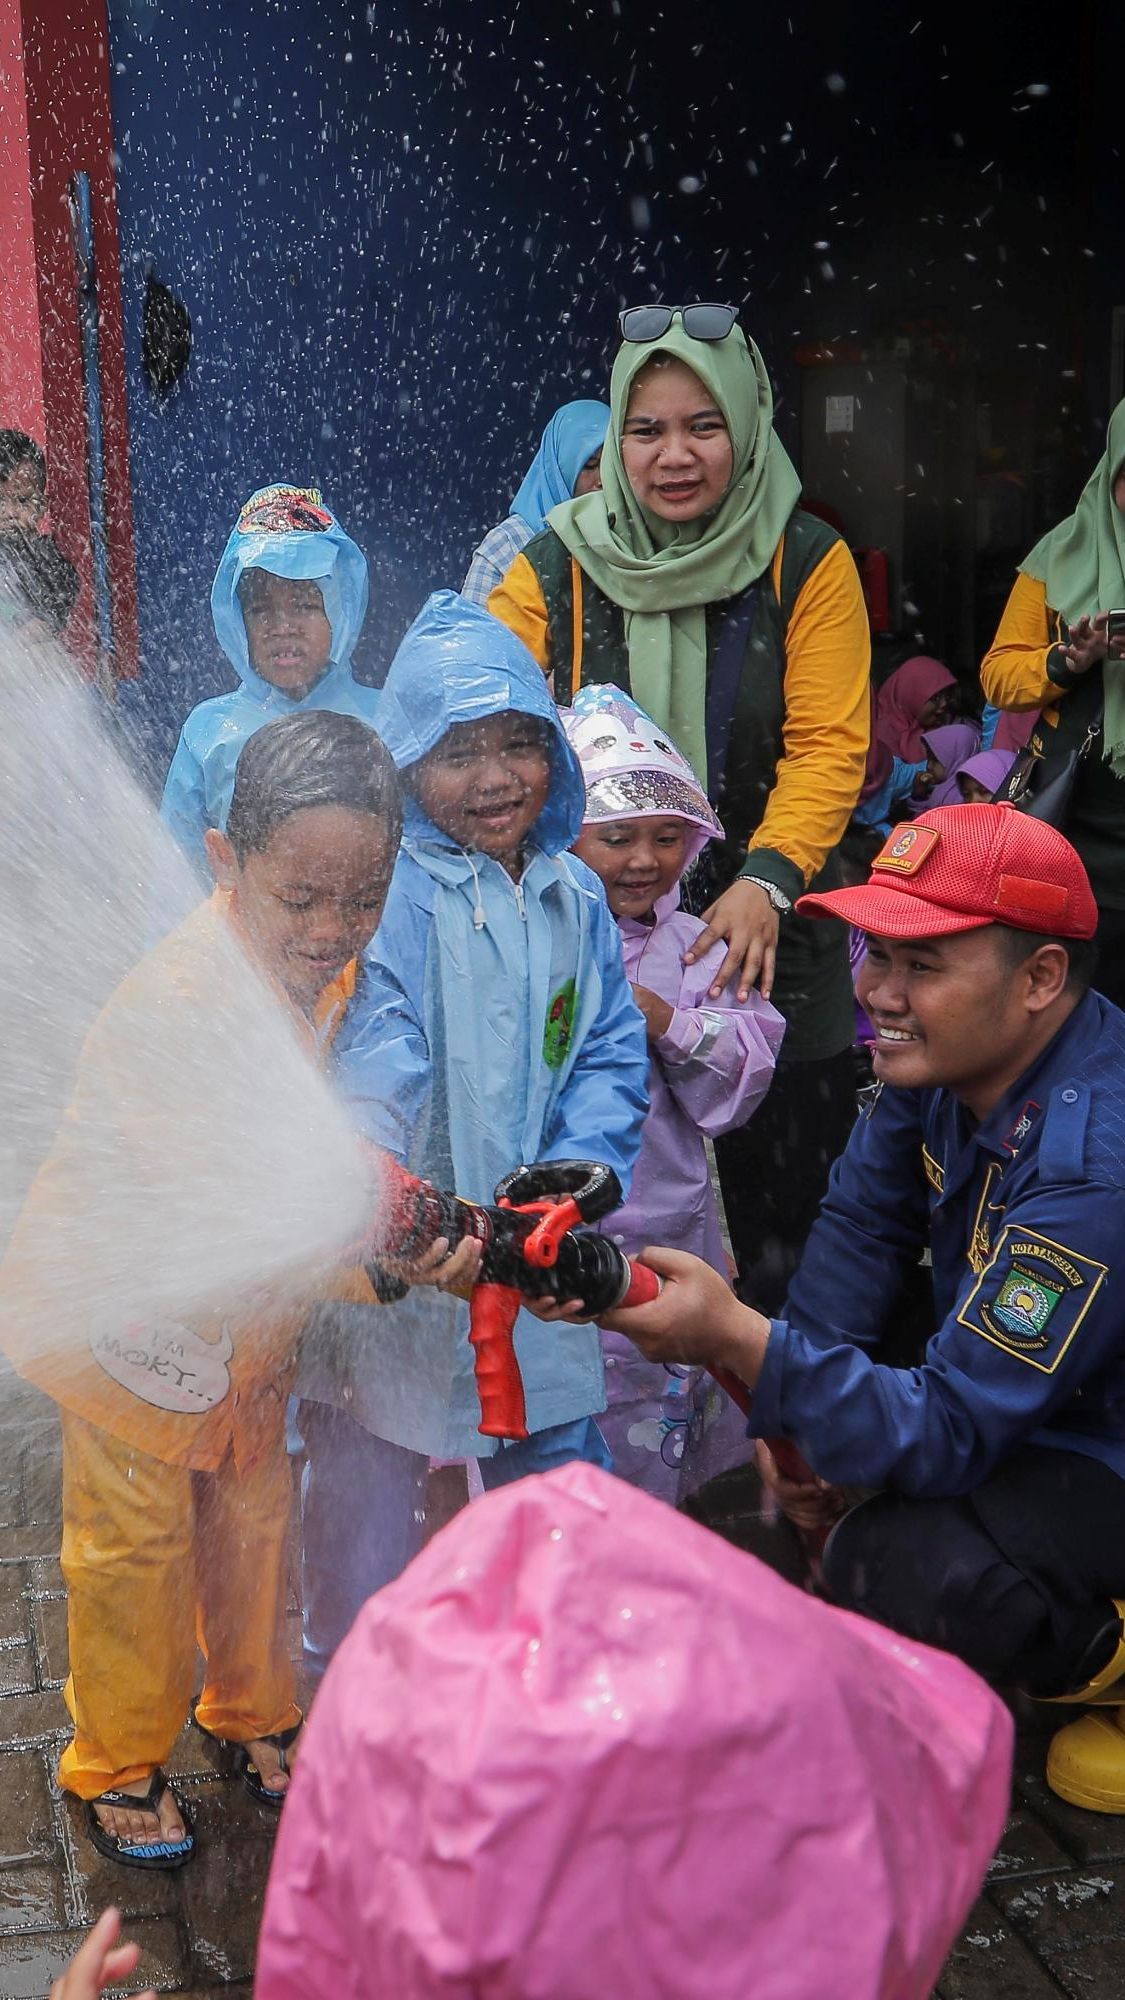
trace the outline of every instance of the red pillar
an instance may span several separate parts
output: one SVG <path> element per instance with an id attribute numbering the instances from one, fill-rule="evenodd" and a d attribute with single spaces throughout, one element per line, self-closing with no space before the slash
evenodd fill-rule
<path id="1" fill-rule="evenodd" d="M 113 152 L 106 0 L 0 0 L 0 202 L 7 226 L 0 266 L 0 425 L 27 429 L 47 449 L 53 534 L 84 580 L 73 632 L 92 667 L 94 622 L 87 412 L 77 268 L 69 197 L 75 174 L 88 174 L 91 188 L 99 315 L 100 395 L 104 449 L 103 495 L 112 632 L 112 669 L 118 676 L 136 673 L 138 652 L 136 581 L 128 442 L 120 259 Z"/>

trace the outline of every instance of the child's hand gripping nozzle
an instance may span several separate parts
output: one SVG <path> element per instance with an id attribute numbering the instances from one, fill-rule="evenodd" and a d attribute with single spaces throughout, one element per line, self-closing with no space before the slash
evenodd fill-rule
<path id="1" fill-rule="evenodd" d="M 632 1265 L 613 1241 L 579 1226 L 598 1221 L 620 1204 L 621 1186 L 611 1168 L 590 1161 L 555 1161 L 520 1167 L 497 1185 L 495 1206 L 471 1203 L 436 1189 L 389 1161 L 383 1164 L 383 1200 L 377 1252 L 407 1263 L 423 1253 L 441 1236 L 453 1247 L 466 1236 L 482 1244 L 481 1276 L 470 1297 L 470 1331 L 481 1410 L 480 1434 L 508 1439 L 528 1437 L 524 1391 L 514 1347 L 513 1328 L 523 1297 L 580 1300 L 592 1318 L 621 1305 L 638 1305 L 657 1295 L 660 1281 L 643 1266 Z"/>

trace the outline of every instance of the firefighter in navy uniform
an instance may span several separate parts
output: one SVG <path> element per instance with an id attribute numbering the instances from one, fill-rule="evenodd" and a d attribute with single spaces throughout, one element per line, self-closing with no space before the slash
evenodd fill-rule
<path id="1" fill-rule="evenodd" d="M 1125 1813 L 1125 1017 L 1090 988 L 1097 910 L 1081 860 L 1060 833 L 1004 805 L 937 808 L 891 833 L 866 885 L 803 898 L 802 915 L 843 918 L 868 934 L 868 952 L 857 990 L 876 1030 L 875 1071 L 883 1086 L 840 1160 L 779 1320 L 740 1305 L 716 1273 L 683 1254 L 655 1250 L 649 1259 L 666 1280 L 660 1299 L 610 1320 L 652 1359 L 707 1362 L 729 1368 L 753 1390 L 750 1435 L 792 1439 L 817 1475 L 806 1488 L 773 1481 L 797 1517 L 840 1514 L 825 1550 L 825 1574 L 834 1598 L 915 1638 L 951 1650 L 992 1680 L 1018 1683 L 1041 1699 L 1092 1705 L 1053 1738 L 1047 1779 L 1062 1797 L 1088 1808 Z M 873 1352 L 892 1324 L 904 1276 L 930 1247 L 938 1325 L 917 1368 L 881 1366 Z M 874 1496 L 843 1512 L 842 1485 L 876 1489 Z"/>

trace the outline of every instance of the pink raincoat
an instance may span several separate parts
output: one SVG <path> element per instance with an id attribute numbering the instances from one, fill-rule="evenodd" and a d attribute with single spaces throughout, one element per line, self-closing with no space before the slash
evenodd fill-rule
<path id="1" fill-rule="evenodd" d="M 456 1517 L 399 1579 L 369 1600 L 332 1664 L 315 1707 L 279 1832 L 258 1955 L 257 2000 L 920 2000 L 930 1993 L 993 1853 L 1008 1807 L 1012 1726 L 1003 1704 L 961 1663 L 808 1597 L 704 1529 L 590 1466 L 576 1464 L 499 1490 Z"/>
<path id="2" fill-rule="evenodd" d="M 707 991 L 726 953 L 719 943 L 697 965 L 684 965 L 684 956 L 706 926 L 680 909 L 679 883 L 655 904 L 653 923 L 618 917 L 627 977 L 665 999 L 675 1011 L 666 1033 L 650 1046 L 649 1107 L 629 1201 L 601 1226 L 631 1255 L 653 1243 L 694 1253 L 727 1275 L 727 1260 L 705 1142 L 744 1124 L 768 1090 L 785 1027 L 783 1017 L 756 992 L 739 1002 L 734 981 L 713 1001 Z M 750 1455 L 744 1419 L 703 1370 L 664 1368 L 645 1359 L 625 1336 L 603 1331 L 609 1408 L 599 1421 L 619 1474 L 674 1503 Z M 673 815 L 689 822 L 685 868 L 722 829 L 689 763 L 634 701 L 612 684 L 588 685 L 561 718 L 587 783 L 586 825 Z"/>

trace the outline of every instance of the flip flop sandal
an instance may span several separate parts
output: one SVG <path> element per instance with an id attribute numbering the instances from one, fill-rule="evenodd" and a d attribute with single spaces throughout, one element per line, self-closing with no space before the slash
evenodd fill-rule
<path id="1" fill-rule="evenodd" d="M 221 1752 L 220 1767 L 225 1774 L 239 1777 L 246 1788 L 258 1802 L 278 1811 L 283 1804 L 289 1787 L 280 1792 L 266 1786 L 245 1744 L 221 1737 L 203 1727 L 193 1710 L 192 1719 L 194 1726 Z M 303 1719 L 286 1731 L 264 1736 L 258 1740 L 269 1744 L 278 1752 L 280 1772 L 290 1776 L 287 1754 L 303 1727 Z"/>
<path id="2" fill-rule="evenodd" d="M 153 1772 L 147 1791 L 142 1796 L 110 1789 L 85 1805 L 88 1836 L 96 1850 L 107 1859 L 123 1866 L 148 1870 L 173 1870 L 183 1866 L 193 1857 L 196 1845 L 192 1827 L 192 1817 L 186 1802 L 169 1782 L 161 1768 Z M 100 1821 L 95 1808 L 99 1805 L 120 1809 L 156 1813 L 165 1794 L 170 1791 L 186 1828 L 182 1841 L 132 1839 L 110 1834 Z"/>

